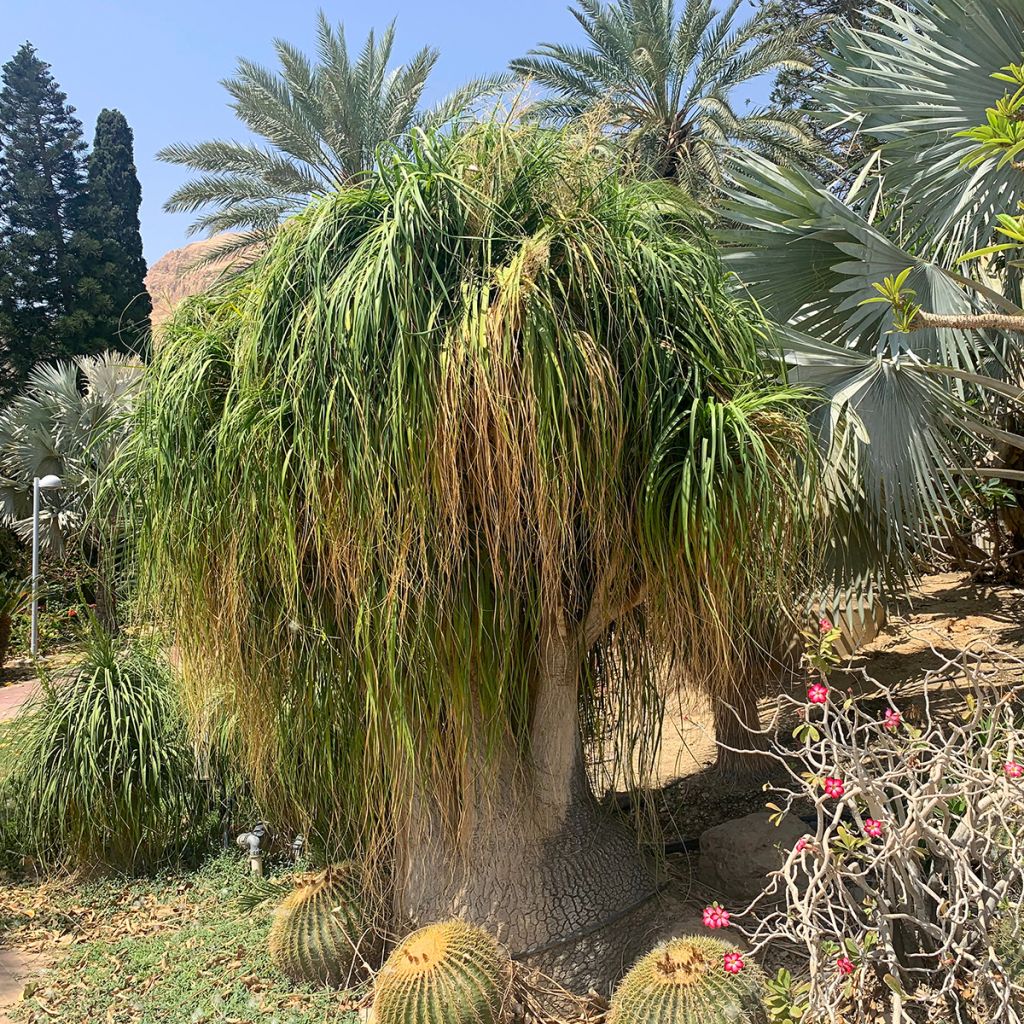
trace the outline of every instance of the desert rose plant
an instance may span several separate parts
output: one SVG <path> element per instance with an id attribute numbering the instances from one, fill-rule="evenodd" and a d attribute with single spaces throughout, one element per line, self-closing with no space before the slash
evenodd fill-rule
<path id="1" fill-rule="evenodd" d="M 815 822 L 789 852 L 762 895 L 744 911 L 735 907 L 728 923 L 746 935 L 754 955 L 769 946 L 794 948 L 807 959 L 811 981 L 807 1021 L 872 1020 L 880 998 L 890 1004 L 892 1021 L 911 1020 L 918 1007 L 943 1007 L 942 1020 L 1018 1024 L 1024 1017 L 1019 975 L 1006 960 L 1006 949 L 1021 945 L 1024 860 L 1024 750 L 1019 703 L 1023 687 L 1006 683 L 1008 676 L 1020 677 L 1021 662 L 993 650 L 970 650 L 940 659 L 940 666 L 926 676 L 921 699 L 915 706 L 871 680 L 843 693 L 827 678 L 835 663 L 829 652 L 839 633 L 824 619 L 805 659 L 811 676 L 806 695 L 782 701 L 799 721 L 793 732 L 798 751 L 777 741 L 771 754 L 789 775 L 779 802 L 768 805 L 778 820 L 811 801 Z"/>

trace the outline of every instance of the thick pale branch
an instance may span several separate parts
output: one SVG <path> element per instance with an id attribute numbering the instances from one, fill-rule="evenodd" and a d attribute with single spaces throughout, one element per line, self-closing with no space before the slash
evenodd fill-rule
<path id="1" fill-rule="evenodd" d="M 1024 315 L 1017 315 L 998 313 L 951 315 L 940 315 L 921 310 L 916 315 L 910 325 L 910 330 L 915 331 L 930 329 L 953 329 L 979 331 L 984 330 L 999 330 L 1024 333 Z"/>

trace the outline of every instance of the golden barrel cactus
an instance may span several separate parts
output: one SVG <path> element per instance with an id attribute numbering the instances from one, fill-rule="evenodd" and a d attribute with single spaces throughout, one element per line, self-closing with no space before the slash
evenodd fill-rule
<path id="1" fill-rule="evenodd" d="M 701 937 L 682 937 L 659 946 L 638 961 L 622 981 L 611 1002 L 607 1024 L 766 1024 L 767 1018 L 762 1000 L 765 994 L 764 976 L 759 968 L 745 960 L 737 947 L 714 939 Z"/>
<path id="2" fill-rule="evenodd" d="M 364 872 L 355 864 L 348 862 L 329 867 L 310 883 L 302 886 L 284 899 L 275 912 L 269 938 L 269 948 L 272 960 L 292 981 L 334 986 L 349 986 L 358 981 L 364 964 L 377 965 L 382 946 L 372 908 L 373 902 L 367 895 Z"/>
<path id="3" fill-rule="evenodd" d="M 425 927 L 411 934 L 393 951 L 376 979 L 372 1024 L 502 1024 L 511 974 L 511 961 L 495 940 L 484 931 L 460 921 L 452 921 Z"/>

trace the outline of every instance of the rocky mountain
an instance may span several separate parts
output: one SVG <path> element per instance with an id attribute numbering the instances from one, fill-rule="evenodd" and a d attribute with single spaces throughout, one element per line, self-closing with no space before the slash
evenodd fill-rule
<path id="1" fill-rule="evenodd" d="M 211 287 L 231 264 L 232 260 L 226 259 L 196 267 L 196 263 L 209 251 L 225 241 L 226 236 L 220 235 L 213 238 L 197 241 L 167 253 L 149 268 L 146 278 L 146 285 L 153 302 L 152 323 L 155 330 L 166 321 L 181 300 Z"/>

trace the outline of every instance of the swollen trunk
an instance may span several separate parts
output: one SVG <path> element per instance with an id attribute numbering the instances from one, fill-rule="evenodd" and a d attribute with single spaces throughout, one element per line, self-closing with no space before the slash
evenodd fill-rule
<path id="1" fill-rule="evenodd" d="M 576 680 L 578 668 L 563 647 L 548 654 L 537 686 L 530 763 L 521 764 L 510 750 L 505 757 L 490 757 L 468 772 L 462 802 L 461 829 L 442 828 L 443 812 L 424 799 L 413 808 L 399 842 L 396 882 L 396 910 L 400 927 L 456 916 L 487 927 L 520 959 L 540 968 L 568 987 L 583 991 L 591 987 L 607 989 L 644 944 L 638 930 L 612 927 L 643 908 L 657 892 L 653 874 L 640 852 L 636 837 L 622 823 L 603 812 L 592 795 L 586 775 L 578 721 Z"/>

